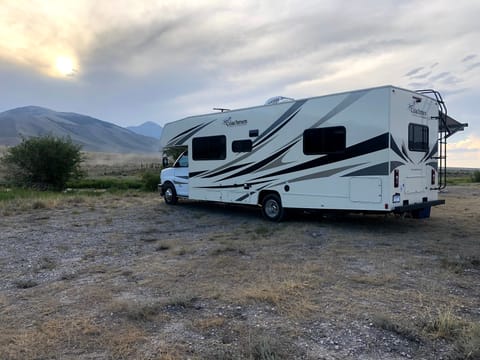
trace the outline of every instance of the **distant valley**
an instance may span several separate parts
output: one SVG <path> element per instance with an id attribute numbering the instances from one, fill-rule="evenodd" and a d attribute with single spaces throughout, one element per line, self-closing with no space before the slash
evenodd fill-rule
<path id="1" fill-rule="evenodd" d="M 0 113 L 0 145 L 11 146 L 20 143 L 22 137 L 26 138 L 35 136 L 50 135 L 62 137 L 70 137 L 74 143 L 82 145 L 82 150 L 96 152 L 125 153 L 159 153 L 159 138 L 162 128 L 151 121 L 138 126 L 126 128 L 88 116 L 67 112 L 60 112 L 36 106 L 25 106 Z"/>

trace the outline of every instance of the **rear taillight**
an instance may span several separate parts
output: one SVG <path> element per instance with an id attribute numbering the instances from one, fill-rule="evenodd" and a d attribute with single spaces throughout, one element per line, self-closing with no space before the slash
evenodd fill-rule
<path id="1" fill-rule="evenodd" d="M 435 185 L 436 179 L 436 173 L 434 169 L 432 169 L 431 174 L 431 185 Z"/>
<path id="2" fill-rule="evenodd" d="M 399 171 L 400 170 L 396 169 L 394 171 L 394 187 L 397 188 L 399 187 Z"/>

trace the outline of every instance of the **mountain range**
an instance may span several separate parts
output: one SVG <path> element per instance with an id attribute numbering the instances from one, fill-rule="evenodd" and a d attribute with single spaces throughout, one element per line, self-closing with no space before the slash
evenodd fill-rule
<path id="1" fill-rule="evenodd" d="M 138 134 L 151 137 L 158 139 L 160 138 L 163 128 L 159 125 L 151 121 L 149 121 L 137 126 L 131 126 L 125 127 L 128 129 Z"/>
<path id="2" fill-rule="evenodd" d="M 0 113 L 0 145 L 14 146 L 21 142 L 21 139 L 35 136 L 50 135 L 61 137 L 70 137 L 74 143 L 82 145 L 82 150 L 96 152 L 133 153 L 150 153 L 159 151 L 159 142 L 158 138 L 143 135 L 120 126 L 88 116 L 69 112 L 60 112 L 37 106 L 25 106 Z"/>

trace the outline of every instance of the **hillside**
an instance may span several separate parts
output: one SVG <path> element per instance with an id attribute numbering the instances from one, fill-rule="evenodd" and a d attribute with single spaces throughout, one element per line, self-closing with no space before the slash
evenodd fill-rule
<path id="1" fill-rule="evenodd" d="M 82 151 L 125 153 L 150 153 L 159 151 L 159 144 L 156 139 L 138 134 L 114 124 L 91 117 L 79 114 L 66 112 L 59 112 L 36 106 L 28 106 L 10 110 L 0 113 L 0 145 L 14 146 L 21 141 L 21 137 L 28 137 L 45 135 L 49 134 L 61 137 L 70 137 L 73 142 L 82 145 Z"/>
<path id="2" fill-rule="evenodd" d="M 159 125 L 153 122 L 149 121 L 137 126 L 129 126 L 126 128 L 138 134 L 151 137 L 158 139 L 160 138 L 162 131 L 163 128 Z"/>

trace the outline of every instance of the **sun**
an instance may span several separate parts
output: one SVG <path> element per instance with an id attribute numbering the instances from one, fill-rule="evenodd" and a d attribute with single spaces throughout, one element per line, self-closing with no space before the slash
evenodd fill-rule
<path id="1" fill-rule="evenodd" d="M 56 58 L 56 60 L 55 65 L 56 69 L 60 75 L 67 76 L 73 76 L 75 72 L 74 64 L 74 60 L 70 57 L 64 56 L 60 56 Z"/>

